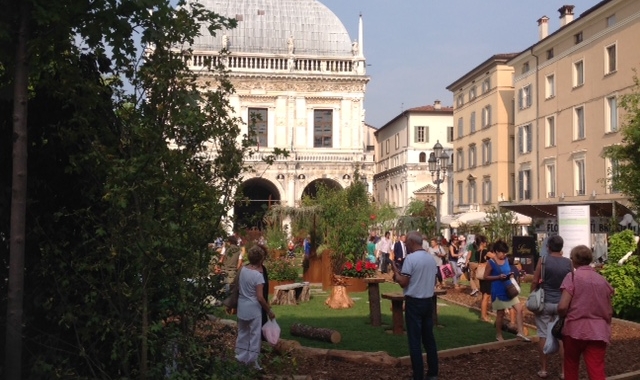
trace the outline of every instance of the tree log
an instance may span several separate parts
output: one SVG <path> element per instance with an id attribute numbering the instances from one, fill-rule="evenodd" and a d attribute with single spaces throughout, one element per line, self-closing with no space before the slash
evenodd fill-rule
<path id="1" fill-rule="evenodd" d="M 295 323 L 290 326 L 290 332 L 292 336 L 296 336 L 303 337 L 316 340 L 324 341 L 334 343 L 339 343 L 341 340 L 341 335 L 338 331 L 325 328 L 321 328 Z"/>
<path id="2" fill-rule="evenodd" d="M 354 302 L 348 294 L 345 286 L 337 285 L 333 285 L 331 294 L 324 303 L 330 307 L 330 308 L 335 309 L 351 308 L 354 304 Z"/>

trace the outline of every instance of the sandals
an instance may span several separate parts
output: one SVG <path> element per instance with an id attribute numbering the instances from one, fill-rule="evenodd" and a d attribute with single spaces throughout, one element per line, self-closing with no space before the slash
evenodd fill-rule
<path id="1" fill-rule="evenodd" d="M 537 376 L 540 378 L 544 379 L 548 377 L 549 376 L 547 371 L 545 371 L 541 370 L 537 372 Z"/>
<path id="2" fill-rule="evenodd" d="M 531 339 L 527 337 L 520 333 L 519 332 L 516 336 L 518 339 L 527 342 L 531 342 Z M 545 371 L 540 371 L 543 372 Z M 548 377 L 548 374 L 547 375 Z"/>

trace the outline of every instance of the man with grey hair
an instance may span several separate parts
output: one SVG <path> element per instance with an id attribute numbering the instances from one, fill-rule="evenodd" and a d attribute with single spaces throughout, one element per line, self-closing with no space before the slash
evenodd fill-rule
<path id="1" fill-rule="evenodd" d="M 405 259 L 401 271 L 395 263 L 393 263 L 394 280 L 403 288 L 405 299 L 405 318 L 410 355 L 414 380 L 424 380 L 424 364 L 421 345 L 424 346 L 427 356 L 427 370 L 426 379 L 431 380 L 437 379 L 438 373 L 438 356 L 437 347 L 433 331 L 433 312 L 434 304 L 433 299 L 437 269 L 435 259 L 422 248 L 422 235 L 416 231 L 412 231 L 406 237 L 406 248 L 409 253 Z"/>

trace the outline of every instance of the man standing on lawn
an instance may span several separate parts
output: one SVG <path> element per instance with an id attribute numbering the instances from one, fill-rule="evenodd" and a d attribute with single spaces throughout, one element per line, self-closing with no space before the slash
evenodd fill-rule
<path id="1" fill-rule="evenodd" d="M 416 231 L 411 231 L 406 238 L 406 247 L 409 253 L 404 260 L 401 272 L 395 262 L 392 263 L 394 279 L 403 289 L 405 300 L 405 319 L 407 331 L 408 342 L 414 380 L 424 380 L 424 364 L 421 343 L 424 347 L 427 355 L 427 380 L 437 380 L 438 370 L 438 358 L 437 347 L 433 331 L 433 310 L 435 306 L 433 300 L 437 269 L 435 259 L 422 248 L 422 235 Z"/>

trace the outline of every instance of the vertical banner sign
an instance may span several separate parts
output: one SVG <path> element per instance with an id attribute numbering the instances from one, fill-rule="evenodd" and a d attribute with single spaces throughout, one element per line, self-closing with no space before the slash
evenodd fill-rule
<path id="1" fill-rule="evenodd" d="M 535 237 L 531 236 L 513 236 L 512 241 L 514 263 L 520 263 L 527 274 L 533 274 L 535 268 L 537 257 L 537 246 Z"/>
<path id="2" fill-rule="evenodd" d="M 590 209 L 588 205 L 579 205 L 575 206 L 558 206 L 558 234 L 564 239 L 563 256 L 569 257 L 571 251 L 575 246 L 584 245 L 590 247 L 591 243 L 590 213 Z"/>

